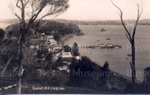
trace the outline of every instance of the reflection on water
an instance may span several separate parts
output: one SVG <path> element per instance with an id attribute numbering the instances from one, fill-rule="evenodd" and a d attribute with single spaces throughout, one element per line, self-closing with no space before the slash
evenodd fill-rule
<path id="1" fill-rule="evenodd" d="M 97 63 L 98 64 L 102 66 L 106 60 L 109 62 L 111 70 L 115 71 L 127 76 L 130 76 L 130 72 L 131 72 L 129 63 L 131 60 L 131 58 L 126 55 L 130 53 L 130 45 L 125 35 L 125 32 L 122 26 L 111 26 L 107 25 L 103 26 L 90 26 L 79 25 L 80 29 L 86 34 L 82 36 L 75 36 L 65 42 L 65 44 L 71 44 L 71 45 L 75 42 L 77 42 L 80 48 L 80 52 L 82 56 L 83 55 L 87 56 Z M 150 26 L 139 26 L 138 29 L 136 36 L 136 66 L 138 74 L 137 75 L 137 79 L 139 80 L 143 80 L 143 71 L 145 67 L 150 66 L 150 57 L 149 59 L 150 53 L 150 30 Z M 97 45 L 102 44 L 100 43 L 107 44 L 109 43 L 122 45 L 122 48 L 120 49 L 102 49 L 98 48 L 94 49 L 84 48 L 82 47 L 92 45 Z M 102 27 L 109 31 L 102 32 L 100 31 Z M 110 40 L 107 39 L 110 38 Z"/>

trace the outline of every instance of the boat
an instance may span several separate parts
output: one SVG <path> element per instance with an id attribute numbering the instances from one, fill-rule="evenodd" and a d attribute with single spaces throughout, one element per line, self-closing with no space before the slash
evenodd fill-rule
<path id="1" fill-rule="evenodd" d="M 99 44 L 100 48 L 106 48 L 106 45 L 102 44 Z"/>
<path id="2" fill-rule="evenodd" d="M 99 47 L 103 49 L 108 48 L 106 49 L 118 48 L 122 48 L 122 46 L 117 44 L 118 45 L 116 45 L 109 43 L 105 45 L 106 44 L 101 43 L 100 45 L 99 43 Z"/>
<path id="3" fill-rule="evenodd" d="M 116 47 L 112 44 L 107 44 L 106 47 L 109 48 L 113 48 Z"/>
<path id="4" fill-rule="evenodd" d="M 122 48 L 122 46 L 120 45 L 115 45 L 115 48 Z"/>
<path id="5" fill-rule="evenodd" d="M 112 40 L 110 38 L 106 38 L 106 40 Z"/>

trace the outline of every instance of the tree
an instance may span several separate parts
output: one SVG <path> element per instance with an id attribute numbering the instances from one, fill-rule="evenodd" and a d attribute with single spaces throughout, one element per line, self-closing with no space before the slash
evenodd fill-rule
<path id="1" fill-rule="evenodd" d="M 27 32 L 31 27 L 35 21 L 40 22 L 44 18 L 48 16 L 53 16 L 51 15 L 57 16 L 64 12 L 68 9 L 69 5 L 68 4 L 68 0 L 16 0 L 15 3 L 15 7 L 13 6 L 11 6 L 12 11 L 16 17 L 17 17 L 19 21 L 20 33 L 18 40 L 18 47 L 19 47 L 18 51 L 19 57 L 18 72 L 18 76 L 17 89 L 17 93 L 19 94 L 21 93 L 21 89 L 22 85 L 21 86 L 22 81 L 22 77 L 24 70 L 23 64 L 25 63 L 24 61 L 25 51 L 24 53 L 26 46 L 27 40 L 25 39 L 29 38 L 27 36 Z M 7 66 L 8 65 L 4 66 L 7 67 Z"/>
<path id="2" fill-rule="evenodd" d="M 56 41 L 60 41 L 60 37 L 61 39 L 60 34 L 56 33 L 54 34 L 54 38 Z"/>
<path id="3" fill-rule="evenodd" d="M 106 61 L 103 66 L 102 69 L 104 71 L 109 71 L 109 63 Z"/>
<path id="4" fill-rule="evenodd" d="M 64 52 L 71 52 L 71 47 L 67 45 L 65 45 L 64 48 Z"/>
<path id="5" fill-rule="evenodd" d="M 119 14 L 121 21 L 122 24 L 124 29 L 125 29 L 127 39 L 129 40 L 131 47 L 132 59 L 130 63 L 130 65 L 132 72 L 132 83 L 134 88 L 135 86 L 136 74 L 135 59 L 135 49 L 136 51 L 135 44 L 135 37 L 137 29 L 138 23 L 143 11 L 143 6 L 141 6 L 142 0 L 138 3 L 137 4 L 137 17 L 135 22 L 134 27 L 132 31 L 129 30 L 126 25 L 124 20 L 123 19 L 123 12 L 121 8 L 116 5 L 113 1 L 114 0 L 111 0 L 113 5 L 119 10 L 120 14 Z"/>
<path id="6" fill-rule="evenodd" d="M 78 44 L 76 43 L 74 43 L 72 47 L 72 55 L 75 56 L 79 56 L 79 51 Z"/>
<path id="7" fill-rule="evenodd" d="M 5 34 L 5 31 L 4 30 L 0 28 L 0 39 L 3 39 Z"/>
<path id="8" fill-rule="evenodd" d="M 149 74 L 150 70 L 150 67 L 146 67 L 144 70 L 144 82 L 143 80 L 144 84 L 148 84 L 149 87 L 150 85 L 150 74 L 149 76 L 150 72 Z"/>
<path id="9" fill-rule="evenodd" d="M 4 30 L 0 28 L 0 45 L 2 41 L 3 40 L 5 35 L 5 31 Z"/>

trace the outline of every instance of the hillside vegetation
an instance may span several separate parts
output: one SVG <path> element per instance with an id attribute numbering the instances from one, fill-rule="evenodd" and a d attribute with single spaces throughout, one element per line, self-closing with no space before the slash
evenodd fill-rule
<path id="1" fill-rule="evenodd" d="M 52 35 L 57 36 L 57 38 L 59 38 L 68 34 L 80 34 L 80 32 L 81 32 L 79 28 L 76 24 L 68 23 L 63 23 L 52 21 L 44 20 L 40 22 L 40 24 L 36 22 L 32 25 L 32 27 L 27 33 L 27 35 L 30 35 L 36 33 L 45 33 L 47 35 Z M 18 37 L 20 35 L 19 30 L 20 32 L 19 28 L 19 24 L 17 23 L 12 25 L 11 25 L 6 28 L 6 30 L 11 36 Z M 56 39 L 58 40 L 60 39 L 58 39 Z"/>

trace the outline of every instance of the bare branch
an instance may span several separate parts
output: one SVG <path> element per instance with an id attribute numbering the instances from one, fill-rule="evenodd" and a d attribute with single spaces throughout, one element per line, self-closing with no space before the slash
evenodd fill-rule
<path id="1" fill-rule="evenodd" d="M 113 1 L 114 0 L 111 0 L 112 4 L 118 9 L 119 9 L 120 13 L 124 13 L 123 12 Z"/>
<path id="2" fill-rule="evenodd" d="M 141 2 L 139 3 L 137 3 L 137 17 L 133 31 L 132 37 L 132 41 L 133 40 L 136 33 L 137 26 L 140 18 L 143 12 L 143 5 L 140 11 L 140 6 Z M 143 0 L 141 0 L 141 1 L 142 1 Z"/>
<path id="3" fill-rule="evenodd" d="M 25 1 L 25 5 L 24 3 L 25 7 L 29 2 L 31 0 L 23 0 Z"/>
<path id="4" fill-rule="evenodd" d="M 20 22 L 21 20 L 21 18 L 18 14 L 14 13 L 14 14 L 19 20 Z"/>
<path id="5" fill-rule="evenodd" d="M 20 9 L 21 10 L 22 10 L 21 6 L 19 4 L 20 0 L 17 0 L 16 7 Z"/>
<path id="6" fill-rule="evenodd" d="M 27 31 L 36 19 L 43 9 L 42 7 L 39 11 L 30 18 L 28 25 L 26 28 Z"/>
<path id="7" fill-rule="evenodd" d="M 130 38 L 128 34 L 126 34 L 126 36 L 130 43 L 131 43 L 131 42 Z"/>
<path id="8" fill-rule="evenodd" d="M 21 21 L 21 17 L 16 13 L 14 11 L 12 5 L 9 6 L 11 7 L 9 7 L 14 15 L 20 20 L 18 21 Z"/>
<path id="9" fill-rule="evenodd" d="M 129 41 L 131 42 L 132 38 L 131 39 L 131 35 L 127 28 L 123 19 L 123 11 L 112 1 L 114 0 L 111 0 L 113 5 L 120 11 L 120 18 L 123 26 L 128 36 Z"/>
<path id="10" fill-rule="evenodd" d="M 41 25 L 41 26 L 39 26 L 41 21 L 44 17 L 40 18 L 38 22 L 38 26 L 35 33 L 38 31 L 39 27 L 42 27 L 45 26 L 45 24 L 48 24 L 46 23 Z M 54 16 L 50 21 L 54 20 L 59 15 L 63 13 L 60 13 Z M 46 17 L 46 16 L 45 16 Z"/>
<path id="11" fill-rule="evenodd" d="M 141 11 L 139 15 L 139 17 L 141 17 L 143 12 L 143 4 L 141 10 Z"/>

